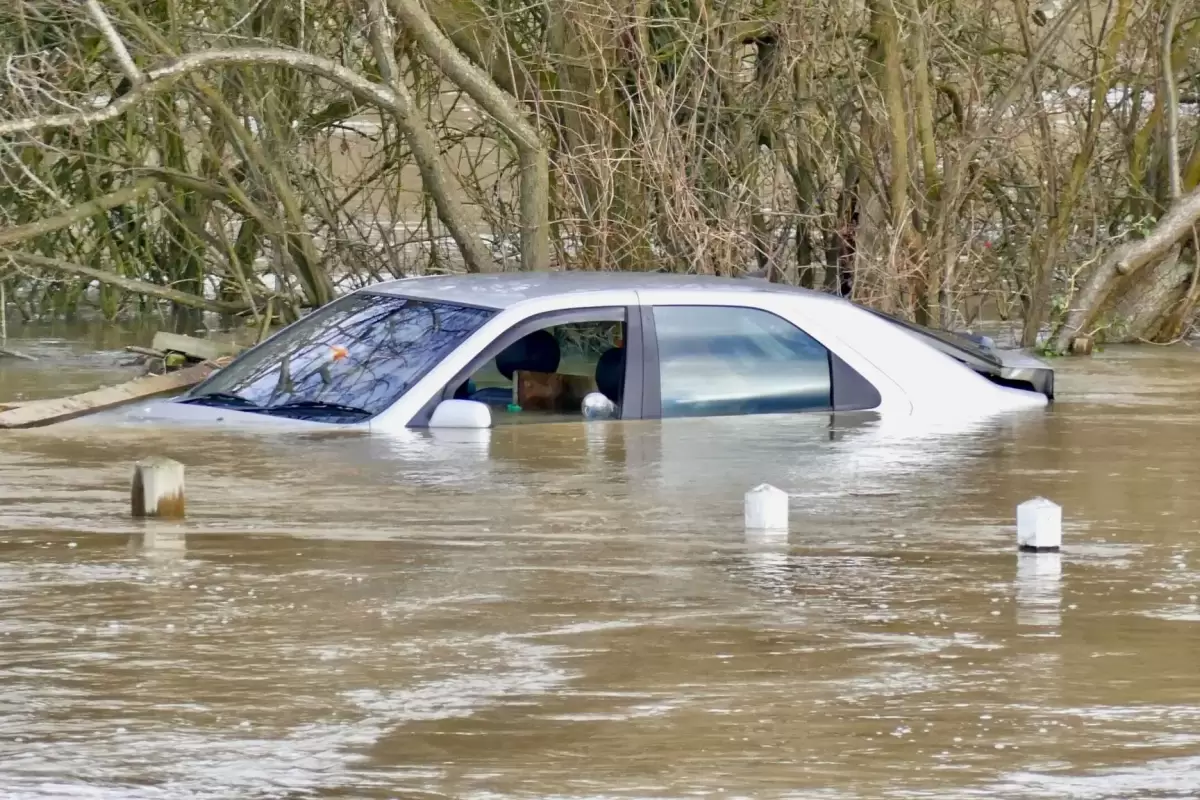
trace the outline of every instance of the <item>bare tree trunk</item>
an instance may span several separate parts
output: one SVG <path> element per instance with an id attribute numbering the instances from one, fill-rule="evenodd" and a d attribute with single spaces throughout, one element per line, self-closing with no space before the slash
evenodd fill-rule
<path id="1" fill-rule="evenodd" d="M 1126 35 L 1128 19 L 1132 11 L 1132 0 L 1116 0 L 1115 20 L 1102 45 L 1102 52 L 1091 90 L 1090 107 L 1082 144 L 1074 159 L 1062 195 L 1057 204 L 1057 214 L 1050 222 L 1042 247 L 1037 252 L 1030 284 L 1029 303 L 1022 331 L 1022 346 L 1031 347 L 1036 343 L 1038 333 L 1050 318 L 1054 272 L 1068 234 L 1081 192 L 1093 160 L 1097 143 L 1108 105 L 1108 92 L 1112 82 L 1112 73 L 1118 50 Z"/>
<path id="2" fill-rule="evenodd" d="M 505 93 L 487 74 L 473 64 L 437 26 L 418 0 L 390 0 L 390 6 L 424 53 L 456 84 L 501 125 L 513 140 L 520 154 L 520 204 L 522 223 L 521 248 L 523 269 L 534 271 L 547 270 L 550 264 L 549 227 L 549 169 L 547 152 L 538 130 L 526 119 L 513 98 Z"/>
<path id="3" fill-rule="evenodd" d="M 429 129 L 416 113 L 415 105 L 401 74 L 395 60 L 395 44 L 384 0 L 367 0 L 371 45 L 383 80 L 390 85 L 395 95 L 396 103 L 392 115 L 409 145 L 421 175 L 423 185 L 432 197 L 440 220 L 445 224 L 456 244 L 469 272 L 484 272 L 493 270 L 492 258 L 467 219 L 465 210 L 452 194 L 456 189 L 441 157 L 437 143 Z"/>
<path id="4" fill-rule="evenodd" d="M 920 277 L 917 305 L 918 320 L 926 323 L 937 322 L 944 328 L 952 325 L 955 251 L 945 239 L 944 233 L 934 225 L 934 211 L 941 197 L 941 178 L 939 174 L 927 35 L 927 21 L 920 0 L 911 0 L 912 25 L 910 59 L 913 76 L 912 90 L 916 137 L 915 144 L 920 160 L 923 182 L 919 205 L 914 211 L 922 228 L 925 253 L 923 273 Z"/>
<path id="5" fill-rule="evenodd" d="M 877 260 L 883 302 L 887 310 L 893 310 L 900 282 L 898 272 L 906 267 L 908 231 L 911 214 L 910 195 L 908 116 L 904 95 L 905 74 L 900 39 L 900 22 L 894 5 L 888 0 L 876 0 L 871 5 L 873 46 L 871 60 L 876 83 L 882 96 L 889 163 L 887 189 L 887 224 L 878 226 L 872 233 L 878 238 L 871 248 Z M 863 222 L 870 224 L 870 214 L 874 211 L 869 200 L 862 206 L 867 215 Z"/>
<path id="6" fill-rule="evenodd" d="M 1116 342 L 1157 341 L 1161 333 L 1171 335 L 1165 329 L 1166 324 L 1165 313 L 1184 301 L 1189 276 L 1192 272 L 1191 265 L 1180 259 L 1181 247 L 1175 244 L 1166 255 L 1144 270 L 1142 274 L 1118 282 L 1118 286 L 1129 286 L 1124 292 L 1114 292 L 1119 298 L 1109 313 L 1102 315 L 1107 319 L 1111 319 L 1115 329 L 1105 329 L 1104 341 Z"/>

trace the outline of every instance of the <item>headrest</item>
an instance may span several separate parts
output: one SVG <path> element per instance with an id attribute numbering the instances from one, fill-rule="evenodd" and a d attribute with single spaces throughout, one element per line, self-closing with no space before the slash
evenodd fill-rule
<path id="1" fill-rule="evenodd" d="M 623 347 L 614 347 L 604 352 L 600 357 L 597 363 L 595 377 L 597 387 L 611 402 L 619 404 L 621 400 L 625 370 L 625 358 L 626 352 Z"/>
<path id="2" fill-rule="evenodd" d="M 554 373 L 558 368 L 561 357 L 560 347 L 555 337 L 548 330 L 539 330 L 524 337 L 502 351 L 495 359 L 498 371 L 507 379 L 511 380 L 515 371 Z"/>

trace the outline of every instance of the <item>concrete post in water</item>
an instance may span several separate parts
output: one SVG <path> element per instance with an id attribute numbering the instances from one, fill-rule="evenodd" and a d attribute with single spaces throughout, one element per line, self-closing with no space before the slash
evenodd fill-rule
<path id="1" fill-rule="evenodd" d="M 132 516 L 136 518 L 184 518 L 185 511 L 184 465 L 168 458 L 154 457 L 137 462 L 134 467 L 131 496 Z"/>
<path id="2" fill-rule="evenodd" d="M 1031 552 L 1057 552 L 1061 549 L 1062 533 L 1062 514 L 1061 507 L 1047 499 L 1039 497 L 1024 502 L 1017 507 L 1017 525 L 1018 547 L 1020 551 Z"/>
<path id="3" fill-rule="evenodd" d="M 744 510 L 745 528 L 749 531 L 775 532 L 784 533 L 788 532 L 789 498 L 788 493 L 768 484 L 762 484 L 747 492 L 744 499 Z"/>

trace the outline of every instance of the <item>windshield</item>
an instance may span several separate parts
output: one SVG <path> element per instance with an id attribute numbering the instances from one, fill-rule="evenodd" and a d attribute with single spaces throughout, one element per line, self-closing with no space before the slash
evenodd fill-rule
<path id="1" fill-rule="evenodd" d="M 327 305 L 263 343 L 212 376 L 183 400 L 190 403 L 231 405 L 241 410 L 305 416 L 340 416 L 356 422 L 386 410 L 432 368 L 497 312 L 490 310 L 358 291 Z"/>

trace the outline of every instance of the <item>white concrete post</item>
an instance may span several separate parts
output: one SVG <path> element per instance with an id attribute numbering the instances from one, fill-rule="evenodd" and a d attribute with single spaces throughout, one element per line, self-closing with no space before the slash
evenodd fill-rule
<path id="1" fill-rule="evenodd" d="M 744 520 L 746 530 L 753 531 L 787 532 L 789 524 L 789 497 L 787 493 L 769 484 L 762 484 L 747 492 L 744 499 Z"/>
<path id="2" fill-rule="evenodd" d="M 1062 541 L 1062 514 L 1061 507 L 1046 498 L 1039 497 L 1024 502 L 1017 507 L 1017 534 L 1019 550 L 1027 552 L 1059 552 Z"/>

